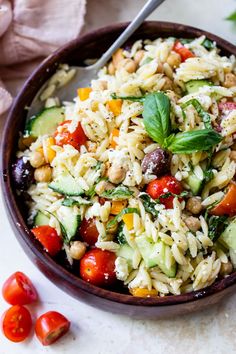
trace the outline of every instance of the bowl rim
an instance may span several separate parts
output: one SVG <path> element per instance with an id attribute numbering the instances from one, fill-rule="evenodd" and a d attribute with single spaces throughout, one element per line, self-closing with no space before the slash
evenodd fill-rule
<path id="1" fill-rule="evenodd" d="M 142 298 L 101 288 L 88 283 L 71 273 L 55 261 L 45 252 L 42 249 L 38 242 L 34 240 L 24 221 L 14 195 L 14 189 L 12 188 L 8 171 L 9 169 L 8 160 L 4 151 L 4 147 L 7 146 L 7 140 L 8 132 L 11 128 L 11 121 L 14 114 L 19 108 L 20 102 L 27 87 L 31 85 L 41 70 L 48 67 L 51 61 L 57 60 L 64 51 L 68 49 L 72 51 L 78 45 L 82 45 L 89 42 L 92 38 L 98 34 L 101 36 L 107 35 L 115 31 L 122 31 L 130 22 L 123 22 L 93 30 L 67 43 L 58 49 L 41 62 L 33 72 L 24 84 L 16 98 L 11 108 L 4 126 L 1 147 L 1 182 L 3 194 L 3 198 L 11 224 L 15 232 L 16 237 L 21 244 L 24 243 L 37 259 L 44 264 L 51 272 L 65 283 L 75 288 L 79 291 L 81 290 L 85 292 L 112 302 L 137 306 L 166 306 L 192 302 L 223 291 L 228 288 L 236 284 L 236 272 L 221 280 L 214 282 L 211 286 L 185 294 L 177 295 L 169 295 L 165 297 L 158 297 Z M 177 28 L 186 31 L 187 34 L 195 37 L 203 35 L 212 40 L 217 42 L 217 45 L 231 53 L 236 55 L 236 47 L 232 44 L 221 38 L 209 32 L 190 26 L 172 22 L 160 21 L 146 21 L 139 29 L 158 25 L 170 33 Z"/>

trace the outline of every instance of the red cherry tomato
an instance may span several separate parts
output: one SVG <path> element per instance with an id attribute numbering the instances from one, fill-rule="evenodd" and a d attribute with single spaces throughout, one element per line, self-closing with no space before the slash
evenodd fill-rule
<path id="1" fill-rule="evenodd" d="M 79 229 L 79 233 L 84 242 L 91 246 L 95 245 L 95 244 L 97 241 L 99 234 L 98 230 L 97 229 L 95 221 L 97 219 L 93 218 L 87 219 L 84 218 L 81 224 Z"/>
<path id="2" fill-rule="evenodd" d="M 220 111 L 224 111 L 223 112 L 227 111 L 231 111 L 235 109 L 236 109 L 236 102 L 220 102 L 218 106 Z"/>
<path id="3" fill-rule="evenodd" d="M 95 285 L 100 286 L 112 285 L 116 282 L 115 265 L 116 255 L 112 252 L 108 251 L 104 251 L 100 249 L 92 249 L 86 253 L 83 257 L 80 262 L 80 274 L 82 279 Z"/>
<path id="4" fill-rule="evenodd" d="M 62 241 L 57 232 L 55 229 L 47 225 L 41 225 L 43 226 L 39 226 L 32 229 L 31 230 L 35 237 L 43 246 L 46 251 L 52 256 L 54 256 L 61 250 L 62 246 Z"/>
<path id="5" fill-rule="evenodd" d="M 227 192 L 223 198 L 216 206 L 211 209 L 210 213 L 217 216 L 226 215 L 232 216 L 236 215 L 236 184 L 232 182 L 229 186 L 229 187 Z"/>
<path id="6" fill-rule="evenodd" d="M 62 146 L 66 144 L 71 144 L 74 148 L 79 149 L 80 146 L 85 144 L 87 140 L 87 138 L 82 127 L 80 123 L 78 123 L 77 128 L 72 132 L 68 131 L 68 127 L 71 122 L 72 121 L 68 120 L 60 124 L 57 129 L 54 135 L 56 145 Z"/>
<path id="7" fill-rule="evenodd" d="M 23 341 L 29 336 L 32 326 L 32 321 L 31 316 L 28 310 L 24 307 L 19 305 L 16 305 L 11 307 L 2 315 L 1 322 L 2 331 L 6 338 L 13 342 L 19 342 Z"/>
<path id="8" fill-rule="evenodd" d="M 149 183 L 146 190 L 149 195 L 154 199 L 160 198 L 160 202 L 165 205 L 165 209 L 169 209 L 173 208 L 173 202 L 174 196 L 170 196 L 166 198 L 161 198 L 161 196 L 166 194 L 170 192 L 171 193 L 179 195 L 182 191 L 182 187 L 180 183 L 175 177 L 171 176 L 164 176 L 162 177 L 154 180 Z"/>
<path id="9" fill-rule="evenodd" d="M 36 320 L 35 329 L 35 333 L 40 342 L 45 346 L 46 346 L 50 345 L 56 341 L 61 337 L 68 331 L 70 327 L 70 323 L 67 318 L 58 312 L 54 311 L 50 311 L 42 315 Z"/>
<path id="10" fill-rule="evenodd" d="M 174 51 L 180 55 L 181 57 L 182 62 L 183 62 L 187 59 L 193 57 L 195 57 L 195 55 L 179 41 L 176 41 L 174 45 L 173 50 Z"/>
<path id="11" fill-rule="evenodd" d="M 4 298 L 9 304 L 14 305 L 22 305 L 29 304 L 37 300 L 38 299 L 38 295 L 36 290 L 29 278 L 23 273 L 21 272 L 16 272 L 10 276 L 4 283 L 3 285 L 2 292 Z"/>

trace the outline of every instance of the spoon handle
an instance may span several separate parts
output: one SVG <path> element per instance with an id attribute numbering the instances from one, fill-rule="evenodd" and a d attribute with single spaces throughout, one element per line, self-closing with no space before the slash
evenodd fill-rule
<path id="1" fill-rule="evenodd" d="M 111 57 L 115 51 L 123 45 L 126 41 L 135 31 L 152 12 L 165 0 L 149 0 L 140 11 L 138 14 L 125 30 L 112 45 L 93 66 L 96 67 L 97 70 L 104 66 Z"/>

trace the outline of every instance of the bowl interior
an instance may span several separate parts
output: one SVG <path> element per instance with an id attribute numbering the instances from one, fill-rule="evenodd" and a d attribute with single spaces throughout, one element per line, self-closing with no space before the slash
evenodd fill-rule
<path id="1" fill-rule="evenodd" d="M 75 296 L 85 297 L 89 294 L 104 298 L 109 301 L 113 301 L 121 303 L 141 306 L 172 305 L 192 301 L 219 292 L 235 283 L 236 279 L 235 273 L 205 289 L 186 294 L 175 296 L 170 296 L 163 298 L 149 298 L 141 299 L 125 294 L 122 288 L 113 289 L 113 291 L 98 288 L 81 280 L 64 264 L 58 259 L 54 260 L 44 253 L 38 243 L 32 236 L 29 231 L 25 222 L 26 218 L 26 212 L 21 199 L 16 194 L 13 187 L 11 179 L 11 164 L 14 159 L 17 148 L 17 143 L 19 132 L 23 131 L 26 117 L 27 109 L 39 89 L 45 82 L 56 70 L 60 63 L 67 63 L 71 65 L 83 65 L 85 59 L 91 59 L 100 57 L 105 50 L 110 46 L 127 25 L 126 23 L 111 26 L 94 31 L 69 43 L 65 46 L 54 53 L 42 62 L 26 83 L 15 101 L 14 105 L 8 117 L 3 137 L 2 150 L 2 179 L 3 193 L 9 216 L 17 237 L 22 246 L 42 271 L 57 282 L 61 288 L 68 291 Z M 216 42 L 224 55 L 236 54 L 236 47 L 229 43 L 209 33 L 187 26 L 172 23 L 162 22 L 146 22 L 140 27 L 130 39 L 127 44 L 134 42 L 137 39 L 153 39 L 159 37 L 166 37 L 170 36 L 186 38 L 192 38 L 205 35 L 210 39 Z"/>

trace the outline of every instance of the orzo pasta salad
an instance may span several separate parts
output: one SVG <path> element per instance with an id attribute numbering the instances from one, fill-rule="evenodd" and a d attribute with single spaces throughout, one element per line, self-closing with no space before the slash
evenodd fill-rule
<path id="1" fill-rule="evenodd" d="M 17 191 L 24 197 L 28 207 L 28 224 L 33 234 L 51 256 L 61 257 L 66 256 L 69 263 L 85 281 L 103 287 L 113 287 L 118 285 L 133 295 L 142 297 L 175 295 L 201 289 L 232 273 L 236 265 L 236 184 L 235 180 L 236 152 L 236 64 L 234 56 L 226 57 L 221 54 L 215 43 L 203 37 L 194 39 L 158 38 L 154 40 L 138 40 L 130 47 L 120 48 L 92 82 L 90 87 L 79 88 L 74 102 L 60 102 L 53 94 L 56 87 L 64 85 L 74 75 L 74 70 L 63 64 L 49 81 L 41 97 L 46 107 L 26 123 L 25 131 L 20 138 L 16 161 L 13 166 L 13 175 Z"/>

